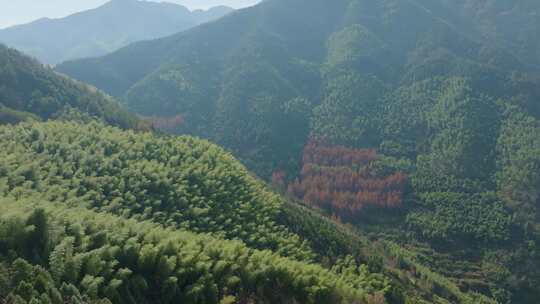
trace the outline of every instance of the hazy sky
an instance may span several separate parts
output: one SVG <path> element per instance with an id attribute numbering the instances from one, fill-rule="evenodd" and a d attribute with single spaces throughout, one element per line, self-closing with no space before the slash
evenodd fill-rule
<path id="1" fill-rule="evenodd" d="M 0 28 L 18 24 L 26 23 L 44 17 L 55 18 L 62 17 L 80 11 L 96 7 L 108 1 L 109 0 L 0 0 Z M 218 5 L 227 5 L 232 7 L 239 8 L 252 5 L 258 2 L 258 0 L 168 0 L 165 2 L 172 2 L 181 4 L 193 9 L 196 8 L 206 8 Z M 154 0 L 152 1 L 163 2 L 163 0 Z"/>

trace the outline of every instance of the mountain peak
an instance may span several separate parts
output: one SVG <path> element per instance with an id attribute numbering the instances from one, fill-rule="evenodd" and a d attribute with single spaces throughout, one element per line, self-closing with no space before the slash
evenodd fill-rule
<path id="1" fill-rule="evenodd" d="M 111 0 L 101 6 L 90 10 L 79 12 L 63 18 L 55 19 L 43 19 L 30 23 L 0 30 L 0 41 L 11 47 L 14 47 L 48 64 L 57 64 L 61 62 L 82 58 L 99 56 L 112 52 L 133 42 L 156 39 L 174 34 L 191 28 L 203 23 L 219 18 L 230 12 L 230 10 L 224 9 L 213 10 L 209 12 L 193 13 L 184 6 L 168 2 L 157 2 L 133 0 Z"/>
<path id="2" fill-rule="evenodd" d="M 110 0 L 110 1 L 104 4 L 104 6 L 112 6 L 110 5 L 119 6 L 123 6 L 127 5 L 138 4 L 139 2 L 143 2 L 144 1 L 134 0 Z"/>

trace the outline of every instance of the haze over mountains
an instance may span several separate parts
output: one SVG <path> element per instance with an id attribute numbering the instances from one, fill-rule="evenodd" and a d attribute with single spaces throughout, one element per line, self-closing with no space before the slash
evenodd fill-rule
<path id="1" fill-rule="evenodd" d="M 219 6 L 204 10 L 197 10 L 191 11 L 183 6 L 171 3 L 162 3 L 133 0 L 113 0 L 95 9 L 81 12 L 59 19 L 41 19 L 31 23 L 0 30 L 0 42 L 16 48 L 49 64 L 55 64 L 72 59 L 100 56 L 118 49 L 131 43 L 141 40 L 153 39 L 173 34 L 216 19 L 229 13 L 234 9 L 224 6 Z"/>

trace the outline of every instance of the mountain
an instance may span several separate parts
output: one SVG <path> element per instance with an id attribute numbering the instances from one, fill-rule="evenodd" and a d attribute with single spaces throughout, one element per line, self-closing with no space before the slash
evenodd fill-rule
<path id="1" fill-rule="evenodd" d="M 58 66 L 58 70 L 79 79 L 93 84 L 111 94 L 125 99 L 131 110 L 144 115 L 169 116 L 181 114 L 186 124 L 180 132 L 188 132 L 216 140 L 244 158 L 251 159 L 248 155 L 257 155 L 256 163 L 266 163 L 273 157 L 272 164 L 258 170 L 268 176 L 275 167 L 282 167 L 301 153 L 302 145 L 310 131 L 310 121 L 315 132 L 325 137 L 334 136 L 328 132 L 342 133 L 341 137 L 356 136 L 357 140 L 341 139 L 342 144 L 365 145 L 358 134 L 345 135 L 350 126 L 319 125 L 315 119 L 296 120 L 298 125 L 287 125 L 284 121 L 293 121 L 294 111 L 308 111 L 304 118 L 316 113 L 321 116 L 333 97 L 343 100 L 358 99 L 356 92 L 351 92 L 350 96 L 333 96 L 332 91 L 344 91 L 357 85 L 351 81 L 369 82 L 373 92 L 365 92 L 363 98 L 374 100 L 397 88 L 440 76 L 464 77 L 490 95 L 511 99 L 512 95 L 522 95 L 522 105 L 536 116 L 540 115 L 540 105 L 536 102 L 540 93 L 533 87 L 539 73 L 534 61 L 516 57 L 504 48 L 495 48 L 499 43 L 465 25 L 466 15 L 459 10 L 473 5 L 449 5 L 447 1 L 383 1 L 376 5 L 360 0 L 350 1 L 340 0 L 331 5 L 318 1 L 307 3 L 297 0 L 290 3 L 274 0 L 232 14 L 214 23 L 162 39 L 134 44 L 104 57 L 70 62 Z M 352 123 L 356 114 L 366 109 L 355 108 L 347 113 L 329 113 L 333 120 L 340 118 L 342 124 Z M 294 146 L 291 153 L 282 156 L 275 149 L 285 145 Z M 290 141 L 281 143 L 283 130 L 297 130 L 289 135 Z M 514 26 L 505 30 L 517 36 L 522 27 Z M 490 36 L 503 37 L 496 27 Z M 291 110 L 284 110 L 291 104 L 297 105 Z M 401 26 L 408 28 L 403 34 L 400 30 Z"/>
<path id="2" fill-rule="evenodd" d="M 270 0 L 253 7 L 237 11 L 215 22 L 155 41 L 136 43 L 104 57 L 68 62 L 58 66 L 58 70 L 122 98 L 131 110 L 159 121 L 179 117 L 174 124 L 166 124 L 171 132 L 192 134 L 213 140 L 228 149 L 252 170 L 264 178 L 271 179 L 277 187 L 339 221 L 351 223 L 375 239 L 396 242 L 410 249 L 416 259 L 426 262 L 432 270 L 446 275 L 463 290 L 478 292 L 493 297 L 500 303 L 535 303 L 540 296 L 539 258 L 540 230 L 540 102 L 537 31 L 540 2 L 493 0 L 470 1 L 420 0 L 340 0 L 331 2 L 320 0 Z"/>
<path id="3" fill-rule="evenodd" d="M 457 299 L 462 303 L 496 303 L 478 294 L 462 292 L 454 283 L 418 264 L 404 251 L 388 244 L 388 248 L 370 243 L 355 232 L 284 199 L 269 190 L 224 150 L 208 142 L 190 137 L 169 137 L 108 127 L 97 121 L 85 123 L 49 121 L 0 126 L 0 245 L 0 299 L 10 303 L 254 303 L 428 303 L 432 298 L 442 302 Z M 400 259 L 399 265 L 388 261 Z"/>
<path id="4" fill-rule="evenodd" d="M 59 73 L 29 57 L 13 49 L 0 45 L 0 123 L 15 123 L 27 120 L 44 120 L 72 114 L 73 110 L 90 116 L 97 117 L 110 124 L 125 128 L 136 128 L 140 121 L 135 115 L 128 112 L 113 98 L 86 84 L 81 83 Z"/>
<path id="5" fill-rule="evenodd" d="M 235 303 L 248 301 L 258 303 L 396 303 L 441 297 L 462 299 L 468 303 L 494 303 L 483 296 L 460 292 L 455 284 L 424 269 L 414 274 L 408 272 L 419 265 L 411 259 L 398 268 L 382 260 L 396 258 L 399 252 L 374 247 L 359 235 L 271 192 L 228 153 L 213 144 L 190 137 L 168 137 L 138 130 L 127 131 L 106 125 L 115 125 L 125 128 L 138 128 L 140 120 L 120 109 L 113 99 L 91 87 L 59 74 L 14 50 L 0 46 L 2 90 L 2 125 L 0 129 L 0 270 L 0 303 Z M 424 281 L 439 285 L 441 292 L 414 285 L 419 276 L 431 276 Z"/>
<path id="6" fill-rule="evenodd" d="M 231 12 L 231 8 L 222 6 L 211 8 L 207 10 L 197 10 L 192 12 L 183 6 L 165 2 L 161 3 L 133 0 L 113 0 L 95 9 L 81 12 L 59 19 L 41 19 L 31 23 L 0 30 L 0 42 L 20 50 L 36 58 L 45 63 L 54 65 L 67 60 L 90 57 L 100 56 L 116 50 L 133 42 L 164 37 L 219 18 Z"/>
<path id="7" fill-rule="evenodd" d="M 442 1 L 442 4 L 437 5 L 438 9 L 442 9 L 450 13 L 456 17 L 456 24 L 460 24 L 464 30 L 474 37 L 490 44 L 504 49 L 511 53 L 522 61 L 538 67 L 540 66 L 540 50 L 538 38 L 540 21 L 540 16 L 538 13 L 538 3 L 535 1 L 521 1 L 516 3 L 500 1 L 480 1 L 460 0 L 458 1 Z"/>

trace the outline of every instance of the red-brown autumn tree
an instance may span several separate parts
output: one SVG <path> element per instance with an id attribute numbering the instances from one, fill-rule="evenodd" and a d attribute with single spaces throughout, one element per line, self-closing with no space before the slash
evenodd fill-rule
<path id="1" fill-rule="evenodd" d="M 355 217 L 367 207 L 376 207 L 393 209 L 401 207 L 407 180 L 407 176 L 402 172 L 396 172 L 388 176 L 375 176 L 370 171 L 370 166 L 377 158 L 377 151 L 370 149 L 353 149 L 342 146 L 331 146 L 322 141 L 312 140 L 305 147 L 303 158 L 303 166 L 299 178 L 287 186 L 289 193 L 303 200 L 307 204 L 321 208 L 340 218 L 348 218 Z M 273 181 L 283 183 L 283 176 L 277 171 L 273 177 Z"/>

